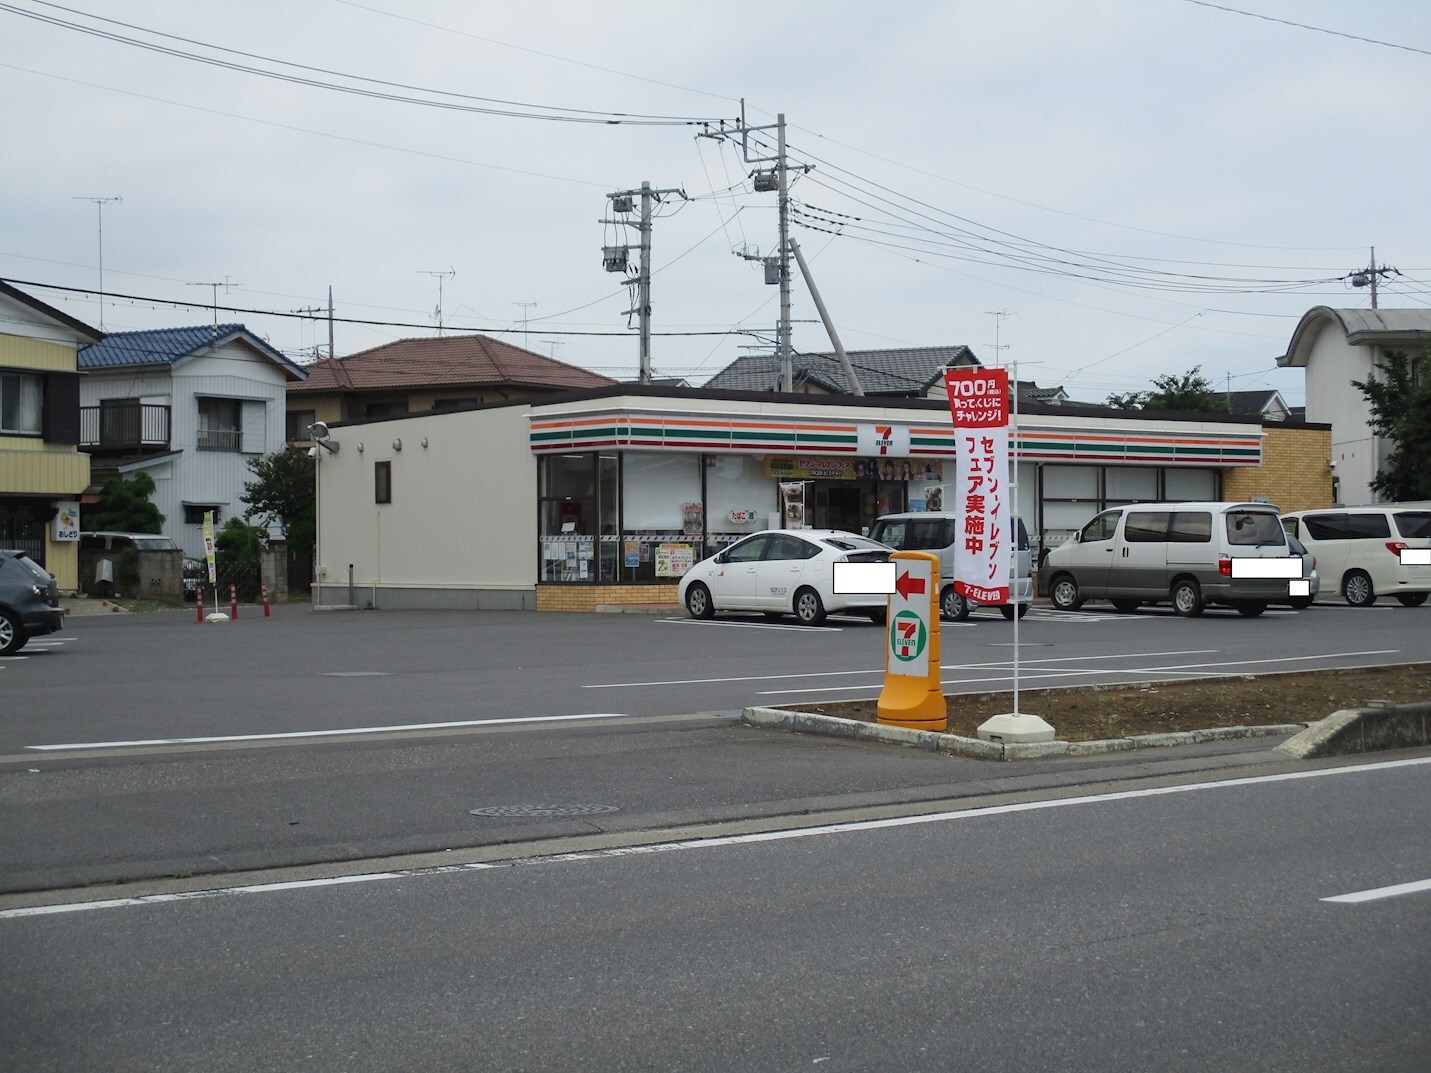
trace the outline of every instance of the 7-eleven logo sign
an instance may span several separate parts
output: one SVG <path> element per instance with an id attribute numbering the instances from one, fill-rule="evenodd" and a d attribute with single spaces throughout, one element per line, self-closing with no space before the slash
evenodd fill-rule
<path id="1" fill-rule="evenodd" d="M 890 636 L 890 651 L 896 659 L 907 662 L 917 659 L 924 651 L 928 642 L 928 631 L 925 623 L 921 617 L 913 612 L 905 611 L 895 616 L 891 623 Z"/>
<path id="2" fill-rule="evenodd" d="M 909 455 L 909 427 L 886 424 L 860 424 L 858 428 L 858 448 L 861 455 L 867 456 L 903 457 Z"/>
<path id="3" fill-rule="evenodd" d="M 893 426 L 887 425 L 882 426 L 876 426 L 876 434 L 875 445 L 880 455 L 887 455 L 890 449 L 893 445 Z"/>

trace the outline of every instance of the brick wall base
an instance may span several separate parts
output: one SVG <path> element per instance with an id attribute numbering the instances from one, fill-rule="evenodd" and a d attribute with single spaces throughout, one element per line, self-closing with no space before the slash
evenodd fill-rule
<path id="1" fill-rule="evenodd" d="M 592 612 L 600 605 L 678 605 L 677 583 L 641 585 L 600 585 L 538 584 L 536 590 L 536 607 L 540 611 Z"/>
<path id="2" fill-rule="evenodd" d="M 1283 512 L 1332 506 L 1332 484 L 1327 462 L 1331 457 L 1331 432 L 1325 428 L 1280 427 L 1273 422 L 1264 425 L 1261 466 L 1233 469 L 1224 472 L 1223 498 L 1230 501 L 1248 501 L 1260 496 L 1266 498 Z"/>

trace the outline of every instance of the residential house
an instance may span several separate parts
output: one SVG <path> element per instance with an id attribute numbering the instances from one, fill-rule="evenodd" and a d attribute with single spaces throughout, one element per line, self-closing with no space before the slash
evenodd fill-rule
<path id="1" fill-rule="evenodd" d="M 0 547 L 24 550 L 54 575 L 62 590 L 78 588 L 78 508 L 90 480 L 89 457 L 79 452 L 80 398 L 77 349 L 102 338 L 102 333 L 6 283 L 0 281 Z"/>
<path id="2" fill-rule="evenodd" d="M 283 416 L 287 384 L 304 380 L 306 372 L 241 324 L 216 325 L 115 333 L 79 352 L 78 367 L 86 374 L 80 389 L 80 446 L 92 456 L 95 480 L 109 474 L 148 473 L 156 483 L 155 504 L 165 517 L 163 529 L 191 558 L 203 556 L 202 524 L 206 512 L 213 511 L 218 526 L 247 510 L 240 498 L 245 484 L 254 478 L 247 461 L 284 448 Z"/>
<path id="3" fill-rule="evenodd" d="M 1431 339 L 1431 309 L 1336 309 L 1319 305 L 1305 313 L 1295 328 L 1286 352 L 1276 359 L 1278 367 L 1305 369 L 1306 420 L 1331 424 L 1331 457 L 1327 460 L 1338 502 L 1352 504 L 1375 502 L 1371 484 L 1390 449 L 1384 438 L 1374 436 L 1369 425 L 1370 407 L 1362 393 L 1351 382 L 1376 379 L 1375 366 L 1389 350 L 1403 350 L 1422 363 Z"/>
<path id="4" fill-rule="evenodd" d="M 983 364 L 966 345 L 855 351 L 846 352 L 864 395 L 882 398 L 945 398 L 944 373 L 947 368 L 978 368 Z M 720 391 L 779 391 L 780 363 L 773 354 L 753 354 L 740 357 L 708 380 L 703 388 Z M 797 393 L 841 395 L 853 393 L 838 357 L 833 353 L 799 353 L 792 355 L 792 388 Z M 1070 398 L 1062 387 L 1042 388 L 1030 381 L 1018 381 L 1019 403 L 1063 404 Z"/>
<path id="5" fill-rule="evenodd" d="M 1225 393 L 1229 403 L 1229 412 L 1238 416 L 1255 416 L 1267 421 L 1302 420 L 1295 416 L 1280 392 L 1274 389 L 1260 389 Z"/>
<path id="6" fill-rule="evenodd" d="M 519 401 L 574 390 L 584 390 L 612 386 L 618 381 L 480 334 L 403 339 L 343 357 L 321 360 L 306 366 L 307 379 L 289 386 L 287 406 L 287 439 L 293 442 L 308 440 L 307 427 L 315 421 L 334 423 L 366 418 L 466 408 L 484 404 Z"/>

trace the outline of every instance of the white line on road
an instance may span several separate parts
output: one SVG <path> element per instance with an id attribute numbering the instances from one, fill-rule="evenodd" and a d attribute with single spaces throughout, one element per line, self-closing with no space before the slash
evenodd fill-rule
<path id="1" fill-rule="evenodd" d="M 32 745 L 24 747 L 33 751 L 52 751 L 223 743 L 375 734 L 484 726 L 624 718 L 627 713 L 586 713 L 570 715 L 532 716 L 381 726 L 202 737 L 190 737 L 121 741 Z"/>
<path id="2" fill-rule="evenodd" d="M 1352 904 L 1378 900 L 1409 894 L 1431 891 L 1431 879 L 1428 879 L 1319 899 L 1324 902 L 1346 904 Z"/>
<path id="3" fill-rule="evenodd" d="M 789 673 L 680 680 L 668 680 L 591 684 L 583 685 L 584 689 L 630 688 L 637 687 L 751 682 L 858 675 L 883 675 L 883 667 L 862 670 L 851 670 Z M 1219 650 L 1176 650 L 1160 652 L 1060 657 L 1021 661 L 1021 666 L 1043 663 L 1141 658 L 1215 653 Z M 1013 666 L 1011 661 L 997 661 L 988 664 L 944 665 L 946 669 L 970 670 L 987 667 L 1000 669 Z"/>
<path id="4" fill-rule="evenodd" d="M 240 895 L 268 893 L 394 879 L 410 878 L 515 867 L 644 855 L 683 850 L 704 849 L 915 826 L 1134 799 L 1355 774 L 1375 773 L 1431 764 L 1431 756 L 1397 760 L 1142 789 L 889 818 L 812 826 L 775 831 L 668 842 L 562 854 L 542 855 L 497 862 L 476 862 L 206 890 L 28 907 L 0 911 L 0 920 Z"/>
<path id="5" fill-rule="evenodd" d="M 791 624 L 704 620 L 669 618 L 656 620 L 658 623 L 700 626 L 774 630 L 814 633 L 843 632 L 843 627 L 823 626 L 804 626 Z"/>

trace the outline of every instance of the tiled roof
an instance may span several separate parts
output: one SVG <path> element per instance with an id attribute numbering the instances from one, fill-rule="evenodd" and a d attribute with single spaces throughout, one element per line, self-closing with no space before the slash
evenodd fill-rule
<path id="1" fill-rule="evenodd" d="M 935 347 L 856 351 L 846 351 L 865 394 L 922 397 L 950 365 L 968 366 L 981 364 L 965 345 Z M 711 378 L 704 386 L 709 389 L 768 391 L 778 390 L 780 361 L 773 355 L 748 355 L 740 358 Z M 839 361 L 833 353 L 796 354 L 792 358 L 794 384 L 811 383 L 835 393 L 848 393 L 850 389 Z"/>
<path id="2" fill-rule="evenodd" d="M 81 348 L 78 354 L 78 366 L 82 371 L 142 365 L 170 364 L 195 354 L 211 346 L 223 344 L 240 337 L 282 368 L 291 378 L 300 379 L 305 375 L 303 370 L 241 324 L 221 324 L 215 325 L 148 330 L 107 334 L 100 342 Z"/>
<path id="3" fill-rule="evenodd" d="M 357 391 L 434 386 L 530 385 L 568 391 L 614 385 L 617 380 L 481 335 L 450 335 L 400 340 L 336 359 L 325 359 L 307 366 L 308 381 L 289 388 L 291 394 L 343 391 Z"/>
<path id="4" fill-rule="evenodd" d="M 1276 389 L 1262 389 L 1260 390 L 1238 391 L 1227 393 L 1230 403 L 1230 412 L 1239 415 L 1254 415 L 1261 414 L 1277 397 L 1279 393 Z"/>

